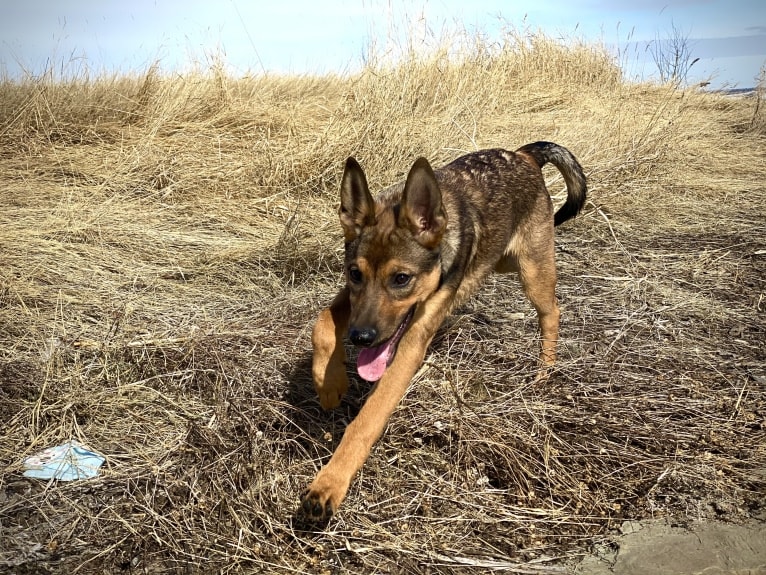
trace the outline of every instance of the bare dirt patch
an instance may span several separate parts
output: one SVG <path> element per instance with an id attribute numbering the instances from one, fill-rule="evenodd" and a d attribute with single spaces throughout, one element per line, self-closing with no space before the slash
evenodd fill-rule
<path id="1" fill-rule="evenodd" d="M 665 520 L 648 520 L 639 522 L 626 522 L 620 529 L 621 535 L 607 542 L 596 545 L 596 552 L 578 565 L 575 573 L 591 575 L 607 575 L 611 574 L 628 575 L 712 575 L 758 575 L 766 573 L 766 523 L 757 520 L 736 524 L 717 522 L 694 522 L 682 525 L 671 525 Z"/>

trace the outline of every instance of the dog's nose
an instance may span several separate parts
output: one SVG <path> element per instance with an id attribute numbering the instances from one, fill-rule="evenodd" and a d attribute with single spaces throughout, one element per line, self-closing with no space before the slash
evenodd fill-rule
<path id="1" fill-rule="evenodd" d="M 377 329 L 370 327 L 359 328 L 353 327 L 349 331 L 349 340 L 355 345 L 365 347 L 370 347 L 377 337 Z"/>

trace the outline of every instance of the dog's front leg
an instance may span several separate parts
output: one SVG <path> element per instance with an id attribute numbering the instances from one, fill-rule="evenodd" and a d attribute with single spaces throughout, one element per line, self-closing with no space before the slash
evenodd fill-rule
<path id="1" fill-rule="evenodd" d="M 310 520 L 322 520 L 328 518 L 335 512 L 345 497 L 351 481 L 368 457 L 374 444 L 383 432 L 388 420 L 403 396 L 424 355 L 426 345 L 412 342 L 412 338 L 404 337 L 400 343 L 396 357 L 370 395 L 354 420 L 347 426 L 340 444 L 327 465 L 323 467 L 302 497 L 302 512 Z"/>
<path id="2" fill-rule="evenodd" d="M 349 290 L 345 287 L 339 293 L 328 308 L 322 311 L 314 327 L 312 338 L 313 351 L 312 370 L 314 385 L 322 407 L 326 410 L 333 409 L 339 405 L 341 398 L 348 388 L 348 377 L 346 373 L 346 356 L 343 341 L 348 325 L 350 311 Z"/>
<path id="3" fill-rule="evenodd" d="M 328 518 L 336 511 L 345 497 L 352 479 L 367 459 L 374 444 L 382 434 L 391 415 L 404 395 L 412 378 L 421 365 L 430 341 L 449 310 L 450 294 L 445 294 L 427 301 L 400 342 L 394 360 L 375 387 L 356 417 L 348 426 L 338 447 L 328 463 L 319 472 L 302 497 L 301 511 L 306 518 L 316 521 Z"/>

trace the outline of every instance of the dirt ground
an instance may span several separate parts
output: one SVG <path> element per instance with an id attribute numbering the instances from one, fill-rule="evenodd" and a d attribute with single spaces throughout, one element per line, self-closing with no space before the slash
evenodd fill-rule
<path id="1" fill-rule="evenodd" d="M 739 524 L 712 522 L 696 522 L 685 525 L 674 525 L 665 520 L 628 521 L 623 524 L 618 535 L 595 544 L 595 552 L 578 563 L 574 571 L 578 575 L 760 575 L 766 573 L 766 523 L 762 520 L 755 519 Z"/>

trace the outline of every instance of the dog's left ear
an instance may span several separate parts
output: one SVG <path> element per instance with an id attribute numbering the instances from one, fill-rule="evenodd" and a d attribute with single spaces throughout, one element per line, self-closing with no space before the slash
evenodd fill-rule
<path id="1" fill-rule="evenodd" d="M 353 157 L 349 157 L 346 161 L 341 184 L 341 204 L 339 213 L 340 221 L 344 231 L 345 240 L 349 242 L 358 237 L 364 227 L 375 225 L 375 212 L 374 201 L 370 193 L 366 177 L 361 167 Z"/>
<path id="2" fill-rule="evenodd" d="M 426 159 L 421 157 L 415 161 L 408 175 L 404 188 L 400 213 L 398 222 L 399 226 L 408 228 L 419 243 L 428 249 L 432 249 L 438 246 L 446 229 L 447 221 L 446 213 L 443 208 L 441 192 L 432 168 Z"/>

